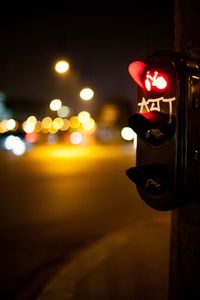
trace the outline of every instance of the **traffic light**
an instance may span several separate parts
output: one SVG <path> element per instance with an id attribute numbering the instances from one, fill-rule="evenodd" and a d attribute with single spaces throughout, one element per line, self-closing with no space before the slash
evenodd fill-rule
<path id="1" fill-rule="evenodd" d="M 141 197 L 149 206 L 158 210 L 169 210 L 181 206 L 190 199 L 199 195 L 198 186 L 200 179 L 199 161 L 200 141 L 199 110 L 200 104 L 200 71 L 198 65 L 194 59 L 173 51 L 161 50 L 150 55 L 143 61 L 134 61 L 129 65 L 128 70 L 131 77 L 136 82 L 138 87 L 137 104 L 137 112 L 129 118 L 128 124 L 137 134 L 136 166 L 131 168 L 126 171 L 127 176 L 134 182 Z"/>

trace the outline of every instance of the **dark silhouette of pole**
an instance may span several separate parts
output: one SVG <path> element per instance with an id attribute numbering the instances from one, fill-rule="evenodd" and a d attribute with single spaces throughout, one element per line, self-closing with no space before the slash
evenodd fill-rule
<path id="1" fill-rule="evenodd" d="M 193 199 L 189 199 L 190 203 L 183 207 L 172 211 L 171 224 L 171 235 L 170 258 L 169 285 L 169 300 L 195 300 L 200 299 L 200 199 Z M 175 50 L 182 53 L 188 54 L 194 57 L 199 61 L 200 53 L 200 0 L 175 0 L 174 13 L 174 22 L 175 28 L 174 32 L 175 40 Z M 199 176 L 198 181 L 200 186 L 200 154 L 196 161 L 199 167 Z M 199 106 L 199 121 L 200 119 L 200 104 Z"/>

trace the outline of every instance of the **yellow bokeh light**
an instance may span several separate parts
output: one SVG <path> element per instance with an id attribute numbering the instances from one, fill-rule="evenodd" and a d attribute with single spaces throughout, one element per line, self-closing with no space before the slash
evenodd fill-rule
<path id="1" fill-rule="evenodd" d="M 1 121 L 0 126 L 0 132 L 3 133 L 7 131 L 8 130 L 7 127 L 7 120 L 5 119 Z"/>
<path id="2" fill-rule="evenodd" d="M 60 129 L 60 130 L 65 131 L 69 129 L 70 125 L 70 121 L 67 119 L 63 119 L 63 125 Z"/>
<path id="3" fill-rule="evenodd" d="M 51 125 L 48 129 L 48 132 L 52 134 L 53 134 L 57 133 L 58 129 L 53 126 L 53 121 Z"/>
<path id="4" fill-rule="evenodd" d="M 17 121 L 15 121 L 15 126 L 12 130 L 12 131 L 16 131 L 19 127 L 19 122 Z"/>
<path id="5" fill-rule="evenodd" d="M 42 128 L 44 128 L 45 129 L 50 128 L 50 127 L 52 123 L 52 119 L 49 117 L 45 117 L 44 119 L 43 117 L 42 124 Z"/>
<path id="6" fill-rule="evenodd" d="M 42 122 L 41 121 L 37 121 L 36 125 L 35 126 L 35 132 L 37 133 L 41 131 L 42 127 Z"/>
<path id="7" fill-rule="evenodd" d="M 54 128 L 58 130 L 58 129 L 62 128 L 62 127 L 64 123 L 62 118 L 58 117 L 54 119 L 52 125 Z"/>
<path id="8" fill-rule="evenodd" d="M 44 134 L 49 133 L 49 132 L 48 128 L 46 128 L 42 127 L 42 131 Z M 51 125 L 50 126 L 51 128 Z"/>
<path id="9" fill-rule="evenodd" d="M 73 128 L 78 128 L 80 124 L 80 123 L 77 116 L 72 116 L 70 119 L 70 127 Z"/>
<path id="10" fill-rule="evenodd" d="M 16 126 L 16 121 L 13 119 L 9 119 L 6 124 L 7 130 L 14 130 Z"/>
<path id="11" fill-rule="evenodd" d="M 114 124 L 117 120 L 119 118 L 120 112 L 118 106 L 113 104 L 107 104 L 103 106 L 102 112 L 100 117 L 102 122 L 108 124 Z"/>
<path id="12" fill-rule="evenodd" d="M 35 126 L 37 122 L 37 120 L 35 116 L 31 116 L 27 118 L 27 121 L 29 121 L 33 123 Z"/>
<path id="13" fill-rule="evenodd" d="M 69 68 L 69 64 L 68 62 L 64 60 L 62 60 L 58 61 L 55 65 L 55 68 L 56 72 L 60 73 L 61 74 L 65 73 L 67 72 Z"/>
<path id="14" fill-rule="evenodd" d="M 78 115 L 78 119 L 80 123 L 88 122 L 90 119 L 90 113 L 86 111 L 81 111 Z"/>
<path id="15" fill-rule="evenodd" d="M 82 126 L 84 130 L 88 133 L 93 133 L 96 129 L 96 124 L 94 120 L 95 119 L 90 118 L 89 121 L 83 123 Z"/>
<path id="16" fill-rule="evenodd" d="M 81 99 L 85 101 L 88 101 L 92 99 L 94 95 L 94 93 L 92 89 L 90 88 L 85 88 L 81 90 L 80 95 Z"/>
<path id="17" fill-rule="evenodd" d="M 31 133 L 34 132 L 35 126 L 32 122 L 26 121 L 24 122 L 23 122 L 22 126 L 23 130 L 27 133 Z"/>
<path id="18" fill-rule="evenodd" d="M 55 99 L 51 101 L 49 107 L 50 105 L 50 109 L 53 111 L 57 111 L 61 108 L 62 104 L 62 101 L 59 99 Z"/>

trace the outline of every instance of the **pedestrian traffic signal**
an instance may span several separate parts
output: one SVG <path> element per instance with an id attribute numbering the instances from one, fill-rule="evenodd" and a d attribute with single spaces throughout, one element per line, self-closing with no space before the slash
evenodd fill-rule
<path id="1" fill-rule="evenodd" d="M 169 210 L 180 206 L 187 202 L 189 193 L 198 194 L 197 188 L 200 174 L 199 169 L 195 165 L 195 161 L 193 153 L 196 153 L 196 161 L 200 148 L 200 129 L 197 121 L 198 117 L 197 113 L 198 109 L 194 110 L 194 98 L 199 104 L 200 80 L 200 73 L 199 68 L 195 60 L 173 51 L 161 50 L 150 55 L 143 61 L 133 61 L 128 68 L 129 73 L 132 78 L 137 84 L 138 88 L 137 113 L 131 116 L 128 121 L 129 125 L 137 134 L 136 166 L 131 168 L 126 171 L 127 176 L 136 184 L 139 194 L 146 203 L 153 208 L 160 210 Z"/>

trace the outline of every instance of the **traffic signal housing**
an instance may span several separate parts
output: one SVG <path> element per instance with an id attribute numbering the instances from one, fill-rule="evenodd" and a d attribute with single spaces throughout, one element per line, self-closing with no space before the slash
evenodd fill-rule
<path id="1" fill-rule="evenodd" d="M 143 61 L 134 61 L 129 65 L 128 70 L 131 77 L 137 84 L 138 89 L 137 98 L 137 112 L 129 118 L 128 124 L 137 134 L 136 166 L 129 168 L 126 172 L 127 176 L 134 182 L 141 197 L 149 206 L 158 210 L 169 210 L 180 206 L 187 202 L 191 195 L 197 196 L 199 179 L 198 155 L 200 147 L 200 137 L 198 119 L 199 107 L 194 107 L 199 105 L 200 74 L 199 67 L 194 59 L 173 51 L 161 50 L 150 55 Z"/>

